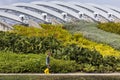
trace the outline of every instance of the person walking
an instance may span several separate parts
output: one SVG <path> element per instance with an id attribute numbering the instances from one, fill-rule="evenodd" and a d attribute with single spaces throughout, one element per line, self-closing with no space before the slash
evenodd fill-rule
<path id="1" fill-rule="evenodd" d="M 47 53 L 46 60 L 46 64 L 47 68 L 50 68 L 50 56 L 51 54 L 50 49 Z"/>
<path id="2" fill-rule="evenodd" d="M 46 59 L 46 64 L 47 68 L 44 70 L 45 74 L 49 74 L 50 63 L 50 59 L 51 53 L 49 49 L 46 54 L 47 54 Z"/>

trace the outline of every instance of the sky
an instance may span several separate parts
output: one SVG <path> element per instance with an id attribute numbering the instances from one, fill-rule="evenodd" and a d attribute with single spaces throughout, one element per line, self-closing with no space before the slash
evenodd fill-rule
<path id="1" fill-rule="evenodd" d="M 85 3 L 93 3 L 101 5 L 110 5 L 115 6 L 120 8 L 120 0 L 55 0 L 58 1 L 64 1 L 68 2 L 71 1 Z M 38 1 L 54 1 L 52 0 L 0 0 L 0 6 L 9 5 L 15 3 L 22 2 L 29 3 L 27 2 Z"/>

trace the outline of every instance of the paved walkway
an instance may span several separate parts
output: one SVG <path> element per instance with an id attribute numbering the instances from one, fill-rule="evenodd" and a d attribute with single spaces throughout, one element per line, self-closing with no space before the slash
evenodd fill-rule
<path id="1" fill-rule="evenodd" d="M 0 73 L 0 75 L 38 75 L 42 76 L 46 75 L 55 76 L 69 76 L 67 75 L 74 76 L 120 76 L 120 73 L 60 73 L 52 74 L 54 73 L 50 74 L 46 74 L 36 73 Z"/>

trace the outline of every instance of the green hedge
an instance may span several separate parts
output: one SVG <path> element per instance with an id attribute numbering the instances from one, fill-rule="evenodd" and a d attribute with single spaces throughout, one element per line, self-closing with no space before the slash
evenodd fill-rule
<path id="1" fill-rule="evenodd" d="M 51 57 L 50 67 L 51 65 L 50 72 L 51 73 L 60 73 L 77 72 L 119 72 L 120 70 L 120 63 L 119 65 L 120 59 L 116 59 L 116 58 L 111 56 L 107 57 L 101 58 L 100 62 L 101 62 L 103 63 L 98 63 L 98 64 L 93 61 L 97 59 L 97 56 L 96 59 L 89 57 L 86 56 L 86 57 L 82 55 L 83 56 L 79 55 L 78 54 L 79 58 L 81 56 L 80 61 L 81 59 L 81 63 L 79 63 L 79 64 L 74 61 L 67 60 L 63 60 L 53 59 L 55 58 Z M 43 73 L 46 68 L 45 61 L 46 56 L 43 54 L 20 54 L 9 52 L 0 51 L 0 73 Z M 90 60 L 85 60 L 85 59 L 89 59 Z M 91 62 L 92 60 L 93 62 Z M 98 62 L 97 60 L 96 62 Z M 92 63 L 96 63 L 94 64 Z"/>
<path id="2" fill-rule="evenodd" d="M 45 57 L 47 57 L 43 54 L 18 54 L 10 52 L 5 52 L 1 51 L 3 52 L 0 51 L 0 73 L 29 73 L 27 72 L 32 73 L 43 73 L 46 68 L 45 61 Z M 58 60 L 51 57 L 51 61 L 50 66 L 51 64 L 50 72 L 53 73 L 69 72 L 75 72 L 79 69 L 77 68 L 78 66 L 79 65 L 74 62 L 76 61 L 72 61 Z"/>

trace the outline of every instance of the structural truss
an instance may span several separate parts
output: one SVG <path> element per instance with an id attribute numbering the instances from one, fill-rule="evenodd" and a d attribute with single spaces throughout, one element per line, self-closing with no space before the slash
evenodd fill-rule
<path id="1" fill-rule="evenodd" d="M 116 22 L 120 22 L 120 9 L 116 7 L 108 5 L 100 5 L 88 3 L 71 2 L 66 2 L 54 1 L 48 2 L 38 1 L 34 1 L 36 2 L 26 3 L 17 3 L 12 5 L 6 6 L 1 6 L 0 9 L 0 20 L 5 20 L 7 19 L 15 21 L 13 22 L 18 22 L 22 23 L 23 21 L 20 16 L 20 15 L 24 15 L 25 20 L 29 20 L 30 19 L 40 22 L 53 22 L 51 21 L 55 20 L 59 22 L 67 22 L 75 20 L 84 20 L 94 22 L 111 22 L 109 21 Z"/>

